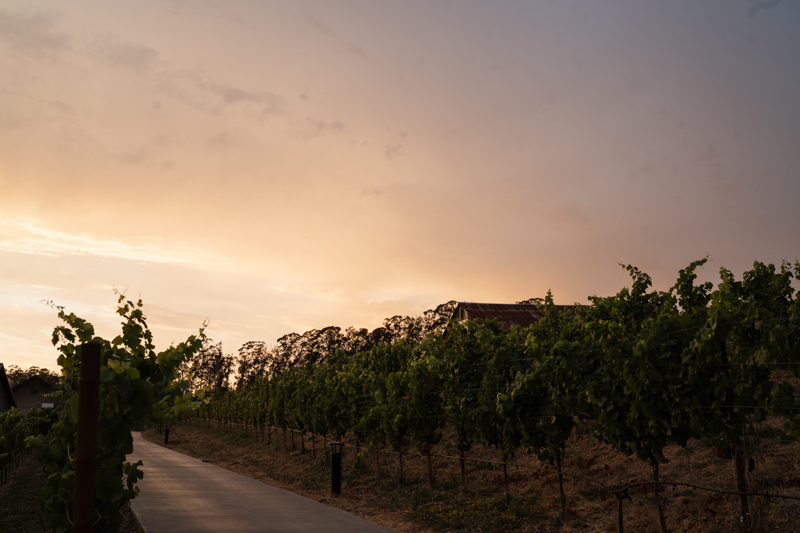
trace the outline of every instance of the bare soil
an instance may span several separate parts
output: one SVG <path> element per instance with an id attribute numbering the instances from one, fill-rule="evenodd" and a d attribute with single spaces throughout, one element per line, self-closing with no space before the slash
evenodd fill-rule
<path id="1" fill-rule="evenodd" d="M 580 477 L 565 476 L 566 520 L 561 521 L 557 478 L 553 467 L 521 452 L 507 468 L 511 501 L 505 500 L 503 465 L 467 460 L 466 467 L 467 493 L 462 493 L 460 463 L 452 438 L 433 448 L 436 488 L 428 488 L 428 459 L 412 451 L 403 455 L 403 481 L 399 480 L 399 455 L 385 451 L 366 456 L 363 443 L 359 447 L 362 456 L 357 460 L 354 442 L 349 438 L 343 454 L 342 493 L 338 498 L 330 495 L 330 469 L 322 438 L 305 436 L 302 441 L 299 433 L 250 429 L 235 426 L 229 431 L 215 422 L 197 421 L 172 424 L 167 447 L 241 474 L 342 509 L 400 532 L 501 532 L 613 532 L 618 530 L 618 500 L 604 488 L 652 480 L 652 467 L 634 457 L 627 457 L 579 430 L 568 440 L 563 471 Z M 680 487 L 662 489 L 661 496 L 669 532 L 720 532 L 743 531 L 737 496 Z M 757 430 L 752 466 L 756 467 L 748 474 L 751 491 L 800 496 L 800 443 L 779 441 L 774 435 L 777 419 Z M 664 451 L 669 462 L 660 466 L 661 481 L 687 482 L 723 490 L 735 490 L 732 462 L 703 442 L 691 441 L 685 449 L 674 445 Z M 774 498 L 749 497 L 753 521 L 751 532 L 800 531 L 800 501 Z M 623 502 L 625 531 L 661 532 L 651 484 L 629 490 L 630 499 Z M 491 447 L 477 446 L 467 455 L 469 459 L 499 460 L 497 452 Z M 145 439 L 163 445 L 163 437 L 156 426 L 143 432 Z"/>

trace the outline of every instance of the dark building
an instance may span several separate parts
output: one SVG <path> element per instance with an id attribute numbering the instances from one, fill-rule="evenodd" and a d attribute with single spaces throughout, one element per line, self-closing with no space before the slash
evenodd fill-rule
<path id="1" fill-rule="evenodd" d="M 4 366 L 0 362 L 0 412 L 5 412 L 17 406 L 14 397 L 13 392 L 7 377 Z"/>
<path id="2" fill-rule="evenodd" d="M 52 386 L 40 376 L 33 376 L 21 382 L 13 385 L 12 389 L 18 408 L 24 416 L 34 408 L 39 407 L 54 407 L 53 400 L 46 397 L 45 395 L 51 393 L 53 390 Z"/>
<path id="3" fill-rule="evenodd" d="M 531 304 L 509 304 L 487 303 L 459 302 L 452 315 L 452 319 L 457 321 L 481 319 L 486 320 L 494 319 L 506 329 L 510 329 L 512 325 L 527 327 L 539 321 L 543 316 L 536 306 Z M 573 310 L 575 305 L 557 305 L 558 310 Z"/>

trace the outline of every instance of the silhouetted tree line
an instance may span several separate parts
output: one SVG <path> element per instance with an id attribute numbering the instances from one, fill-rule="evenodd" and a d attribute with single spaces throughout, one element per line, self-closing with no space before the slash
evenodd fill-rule
<path id="1" fill-rule="evenodd" d="M 45 368 L 34 366 L 24 369 L 17 365 L 10 365 L 6 370 L 6 374 L 9 381 L 16 385 L 34 376 L 38 376 L 48 383 L 53 389 L 58 388 L 59 382 L 61 379 L 61 374 L 49 370 Z"/>
<path id="2" fill-rule="evenodd" d="M 240 347 L 237 354 L 224 354 L 221 344 L 208 339 L 192 360 L 184 365 L 181 370 L 186 379 L 190 379 L 192 388 L 197 389 L 208 386 L 214 394 L 228 390 L 233 384 L 231 379 L 235 369 L 235 383 L 237 388 L 247 387 L 260 376 L 280 374 L 294 367 L 319 364 L 340 350 L 349 356 L 369 350 L 378 345 L 389 344 L 405 339 L 416 343 L 433 334 L 443 331 L 457 305 L 454 300 L 424 312 L 420 317 L 394 316 L 384 320 L 383 325 L 373 330 L 349 327 L 343 331 L 340 327 L 334 326 L 311 330 L 302 334 L 292 333 L 282 336 L 273 347 L 262 341 L 250 341 Z"/>

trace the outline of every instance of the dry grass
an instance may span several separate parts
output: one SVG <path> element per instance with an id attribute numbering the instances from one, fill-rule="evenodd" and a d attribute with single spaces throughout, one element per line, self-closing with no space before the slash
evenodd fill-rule
<path id="1" fill-rule="evenodd" d="M 343 459 L 343 484 L 341 498 L 330 497 L 330 471 L 320 438 L 315 439 L 316 457 L 312 456 L 312 439 L 305 437 L 306 454 L 300 454 L 300 436 L 296 434 L 294 451 L 287 431 L 285 449 L 281 432 L 272 431 L 272 443 L 262 442 L 260 433 L 245 435 L 237 426 L 232 434 L 201 423 L 173 424 L 168 447 L 233 471 L 334 506 L 400 532 L 444 531 L 585 532 L 617 532 L 617 498 L 586 479 L 564 477 L 567 500 L 566 522 L 559 520 L 558 485 L 551 467 L 523 454 L 515 459 L 519 466 L 508 466 L 512 501 L 508 505 L 504 499 L 503 474 L 501 465 L 467 461 L 467 495 L 461 493 L 460 468 L 458 459 L 434 458 L 437 490 L 428 489 L 426 458 L 413 454 L 404 454 L 404 481 L 400 484 L 398 455 L 390 453 L 380 453 L 381 477 L 376 480 L 376 456 L 364 457 L 357 464 L 353 446 L 346 447 Z M 671 532 L 725 532 L 741 530 L 737 497 L 679 488 L 661 493 L 668 527 Z M 567 443 L 564 470 L 613 486 L 652 479 L 650 466 L 633 457 L 628 457 L 578 431 Z M 760 439 L 753 455 L 756 469 L 748 474 L 752 491 L 800 495 L 800 444 L 781 442 L 772 436 L 771 426 L 765 425 L 756 432 Z M 734 488 L 732 463 L 701 442 L 691 441 L 686 448 L 670 447 L 664 453 L 670 462 L 661 466 L 662 481 L 685 481 L 727 490 Z M 800 531 L 800 501 L 751 497 L 750 502 L 754 517 L 753 531 Z M 651 485 L 633 489 L 624 504 L 625 531 L 660 531 Z M 477 446 L 467 456 L 497 461 L 497 453 L 490 447 Z M 457 456 L 454 445 L 446 439 L 433 454 Z M 143 432 L 146 439 L 164 444 L 155 427 Z"/>

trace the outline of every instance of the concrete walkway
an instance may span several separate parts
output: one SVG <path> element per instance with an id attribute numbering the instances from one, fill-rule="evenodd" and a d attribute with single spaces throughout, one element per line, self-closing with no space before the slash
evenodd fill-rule
<path id="1" fill-rule="evenodd" d="M 338 509 L 209 464 L 144 440 L 139 433 L 134 432 L 134 453 L 127 458 L 132 462 L 142 459 L 144 478 L 137 484 L 142 491 L 130 504 L 145 533 L 270 532 L 393 533 L 388 529 Z"/>

